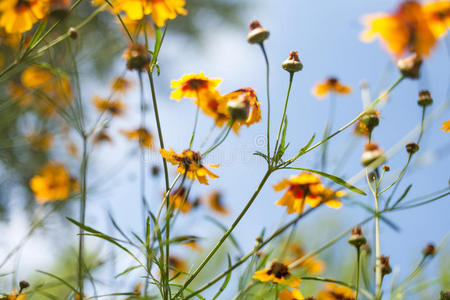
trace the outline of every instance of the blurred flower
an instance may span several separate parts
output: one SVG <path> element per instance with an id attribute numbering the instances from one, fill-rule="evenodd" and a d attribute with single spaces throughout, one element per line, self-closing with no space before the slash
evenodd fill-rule
<path id="1" fill-rule="evenodd" d="M 78 184 L 76 180 L 72 178 L 66 169 L 62 164 L 55 162 L 49 162 L 39 171 L 38 175 L 35 175 L 30 181 L 30 186 L 35 196 L 37 202 L 40 204 L 57 200 L 63 200 L 67 199 L 72 191 L 78 190 Z"/>
<path id="2" fill-rule="evenodd" d="M 223 200 L 222 194 L 219 192 L 213 192 L 207 196 L 207 202 L 210 208 L 214 211 L 220 214 L 227 215 L 229 212 L 228 208 L 224 205 Z"/>
<path id="3" fill-rule="evenodd" d="M 173 204 L 173 209 L 176 209 L 180 211 L 184 214 L 188 212 L 192 209 L 192 205 L 188 200 L 188 196 L 186 188 L 182 186 L 177 189 L 173 191 L 172 192 L 169 197 L 169 202 L 172 206 Z"/>
<path id="4" fill-rule="evenodd" d="M 430 28 L 437 37 L 439 37 L 445 34 L 450 26 L 450 1 L 446 0 L 439 1 L 435 1 L 426 3 L 423 5 L 423 9 L 428 18 L 428 21 Z"/>
<path id="5" fill-rule="evenodd" d="M 124 300 L 128 300 L 139 299 L 141 294 L 142 288 L 142 283 L 137 283 L 139 284 L 136 284 L 133 290 L 133 295 L 124 299 Z"/>
<path id="6" fill-rule="evenodd" d="M 151 22 L 148 22 L 145 18 L 137 20 L 134 20 L 125 15 L 121 16 L 121 17 L 124 24 L 129 33 L 133 35 L 137 35 L 139 32 L 143 33 L 145 32 L 149 37 L 154 36 L 154 31 L 152 25 L 151 27 Z M 124 33 L 127 34 L 122 24 L 118 19 L 117 22 Z"/>
<path id="7" fill-rule="evenodd" d="M 319 99 L 323 99 L 328 96 L 329 93 L 334 93 L 343 95 L 351 93 L 351 88 L 348 86 L 342 84 L 337 78 L 333 77 L 329 77 L 329 78 L 324 81 L 325 82 L 320 82 L 315 85 L 312 90 L 313 95 Z"/>
<path id="8" fill-rule="evenodd" d="M 31 29 L 33 25 L 38 19 L 42 19 L 47 16 L 49 9 L 49 0 L 4 0 L 0 2 L 0 27 L 3 27 L 7 33 L 22 33 Z"/>
<path id="9" fill-rule="evenodd" d="M 361 162 L 364 166 L 368 166 L 379 159 L 380 159 L 379 165 L 385 162 L 384 152 L 376 143 L 370 142 L 372 143 L 367 143 L 365 146 L 364 151 L 361 157 Z"/>
<path id="10" fill-rule="evenodd" d="M 53 134 L 45 132 L 31 132 L 33 133 L 26 134 L 25 137 L 26 141 L 29 143 L 32 148 L 37 150 L 48 151 L 51 147 L 53 142 L 53 138 L 54 138 Z"/>
<path id="11" fill-rule="evenodd" d="M 26 294 L 22 292 L 18 293 L 20 292 L 16 289 L 14 289 L 10 291 L 8 296 L 7 296 L 0 298 L 2 300 L 26 300 Z"/>
<path id="12" fill-rule="evenodd" d="M 367 42 L 373 41 L 375 37 L 379 36 L 385 44 L 390 52 L 399 57 L 406 52 L 415 52 L 420 55 L 428 55 L 436 43 L 437 39 L 430 27 L 430 24 L 422 6 L 419 2 L 413 1 L 406 1 L 401 3 L 395 12 L 391 14 L 381 13 L 366 16 L 362 19 L 367 28 L 361 35 L 362 41 Z"/>
<path id="13" fill-rule="evenodd" d="M 204 166 L 201 161 L 201 157 L 200 153 L 189 150 L 185 150 L 180 154 L 175 153 L 172 149 L 168 151 L 164 149 L 160 149 L 161 155 L 169 162 L 174 165 L 178 165 L 177 170 L 180 174 L 185 175 L 190 179 L 197 179 L 200 183 L 208 185 L 208 180 L 207 176 L 214 179 L 219 177 L 213 173 L 206 168 Z M 218 165 L 206 164 L 208 166 L 216 168 L 218 167 Z"/>
<path id="14" fill-rule="evenodd" d="M 119 100 L 112 100 L 101 98 L 97 96 L 94 96 L 93 101 L 96 107 L 99 111 L 100 112 L 108 112 L 110 115 L 115 116 L 119 116 L 123 115 L 125 107 L 125 105 Z"/>
<path id="15" fill-rule="evenodd" d="M 279 293 L 278 294 L 278 299 L 283 300 L 303 300 L 305 299 L 299 290 L 295 289 L 296 290 L 290 290 L 286 289 Z"/>
<path id="16" fill-rule="evenodd" d="M 149 131 L 145 128 L 139 128 L 135 130 L 121 130 L 121 134 L 122 132 L 127 138 L 131 140 L 135 140 L 139 142 L 139 146 L 141 147 L 148 148 L 153 148 L 153 137 Z"/>
<path id="17" fill-rule="evenodd" d="M 226 101 L 229 114 L 230 114 L 230 119 L 234 121 L 232 127 L 237 134 L 243 124 L 248 127 L 252 124 L 259 122 L 261 119 L 261 114 L 260 103 L 257 98 L 255 90 L 251 88 L 242 88 L 228 94 L 224 95 L 220 101 Z M 243 115 L 241 110 L 243 110 Z"/>
<path id="18" fill-rule="evenodd" d="M 76 158 L 78 156 L 79 150 L 75 143 L 71 141 L 69 141 L 66 146 L 66 149 L 67 151 L 71 156 Z"/>
<path id="19" fill-rule="evenodd" d="M 259 280 L 262 282 L 266 282 L 271 281 L 274 283 L 285 285 L 295 288 L 299 286 L 301 282 L 301 280 L 293 275 L 289 271 L 288 266 L 280 262 L 274 261 L 270 268 L 262 270 L 256 271 L 252 278 Z"/>
<path id="20" fill-rule="evenodd" d="M 446 121 L 444 121 L 441 128 L 444 132 L 450 132 L 450 120 Z"/>
<path id="21" fill-rule="evenodd" d="M 21 41 L 22 41 L 22 47 L 25 48 L 28 46 L 33 36 L 29 33 L 8 33 L 4 30 L 5 29 L 0 27 L 0 44 L 5 44 L 9 47 L 15 51 L 17 51 L 20 45 Z"/>
<path id="22" fill-rule="evenodd" d="M 355 292 L 351 289 L 344 286 L 337 285 L 332 283 L 328 283 L 326 286 L 325 290 L 319 291 L 317 298 L 317 300 L 354 300 L 355 298 Z"/>
<path id="23" fill-rule="evenodd" d="M 111 138 L 107 133 L 105 129 L 104 129 L 100 131 L 93 136 L 93 143 L 95 144 L 99 144 L 105 142 L 113 143 Z"/>
<path id="24" fill-rule="evenodd" d="M 123 77 L 118 77 L 114 79 L 111 84 L 111 89 L 115 92 L 120 93 L 124 93 L 128 91 L 132 86 L 132 82 Z"/>
<path id="25" fill-rule="evenodd" d="M 198 97 L 194 103 L 199 106 L 202 111 L 207 115 L 211 117 L 215 120 L 216 126 L 221 127 L 230 119 L 229 115 L 227 111 L 226 99 L 221 96 L 218 91 L 214 90 L 205 90 L 199 92 Z"/>
<path id="26" fill-rule="evenodd" d="M 149 65 L 150 61 L 150 57 L 145 45 L 140 44 L 136 43 L 130 43 L 130 44 L 123 54 L 123 58 L 127 61 L 126 65 L 129 70 L 135 70 L 141 73 Z"/>
<path id="27" fill-rule="evenodd" d="M 211 79 L 205 76 L 203 72 L 197 74 L 191 74 L 185 75 L 179 80 L 171 80 L 171 87 L 176 89 L 171 93 L 170 98 L 175 99 L 178 101 L 183 97 L 192 98 L 198 98 L 199 92 L 209 91 L 213 93 L 215 92 L 215 88 L 218 86 L 221 81 L 220 79 Z"/>
<path id="28" fill-rule="evenodd" d="M 115 0 L 111 1 L 114 7 L 114 12 L 117 13 L 124 11 L 129 18 L 133 20 L 138 20 L 142 19 L 146 15 L 151 14 L 153 21 L 156 26 L 160 27 L 164 26 L 166 20 L 175 19 L 179 15 L 186 15 L 188 11 L 184 10 L 185 0 Z"/>
<path id="29" fill-rule="evenodd" d="M 196 239 L 192 239 L 182 243 L 183 245 L 188 247 L 193 250 L 196 251 L 200 252 L 204 250 L 203 249 L 198 243 Z"/>
<path id="30" fill-rule="evenodd" d="M 182 259 L 178 257 L 174 256 L 170 256 L 169 259 L 170 273 L 172 274 L 169 276 L 173 276 L 177 273 L 182 272 L 180 273 L 185 273 L 187 270 L 187 263 Z"/>
<path id="31" fill-rule="evenodd" d="M 306 204 L 308 204 L 312 207 L 316 207 L 323 203 L 334 208 L 338 208 L 342 205 L 338 199 L 346 194 L 342 191 L 334 191 L 323 186 L 319 177 L 313 174 L 307 173 L 301 173 L 300 175 L 292 176 L 288 179 L 283 180 L 274 186 L 275 191 L 280 191 L 288 188 L 288 189 L 282 198 L 274 204 L 282 206 L 287 206 L 287 214 L 295 213 L 302 213 Z"/>
<path id="32" fill-rule="evenodd" d="M 306 269 L 307 273 L 312 274 L 318 274 L 322 272 L 325 268 L 325 263 L 322 261 L 314 257 L 310 257 L 302 262 L 299 266 L 300 267 Z M 290 261 L 294 261 L 299 259 L 305 256 L 305 253 L 303 248 L 297 243 L 291 243 L 288 248 L 289 252 L 291 255 Z"/>

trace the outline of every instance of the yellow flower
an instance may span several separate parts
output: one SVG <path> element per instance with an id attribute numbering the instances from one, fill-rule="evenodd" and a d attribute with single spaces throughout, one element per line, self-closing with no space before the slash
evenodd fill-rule
<path id="1" fill-rule="evenodd" d="M 203 249 L 198 243 L 195 239 L 193 239 L 182 243 L 183 245 L 188 247 L 193 250 L 196 251 L 200 252 L 204 250 Z"/>
<path id="2" fill-rule="evenodd" d="M 338 191 L 336 192 L 323 186 L 319 177 L 313 174 L 307 173 L 303 173 L 297 176 L 292 176 L 288 179 L 283 180 L 274 186 L 275 191 L 280 191 L 288 188 L 288 189 L 282 198 L 274 204 L 283 206 L 287 206 L 287 213 L 290 214 L 295 212 L 300 213 L 304 211 L 305 204 L 309 204 L 312 207 L 316 207 L 324 203 L 328 206 L 335 208 L 339 208 L 342 205 L 337 198 L 343 197 L 346 194 L 342 191 Z"/>
<path id="3" fill-rule="evenodd" d="M 160 27 L 164 26 L 166 20 L 174 19 L 179 15 L 185 15 L 188 13 L 184 8 L 185 4 L 185 0 L 116 0 L 112 1 L 114 6 L 114 12 L 117 13 L 124 11 L 128 17 L 133 20 L 138 20 L 142 19 L 146 15 L 151 14 L 153 21 L 156 26 Z"/>
<path id="4" fill-rule="evenodd" d="M 187 263 L 182 259 L 178 257 L 174 256 L 170 256 L 169 259 L 170 272 L 170 276 L 174 276 L 177 273 L 182 272 L 180 273 L 185 273 L 187 270 Z"/>
<path id="5" fill-rule="evenodd" d="M 323 99 L 328 96 L 329 93 L 334 93 L 343 95 L 351 93 L 351 88 L 348 86 L 341 84 L 338 79 L 334 77 L 329 78 L 323 82 L 318 83 L 314 86 L 312 91 L 313 95 L 319 99 Z"/>
<path id="6" fill-rule="evenodd" d="M 278 294 L 278 299 L 283 300 L 303 300 L 305 299 L 299 290 L 288 290 L 286 289 L 279 293 Z"/>
<path id="7" fill-rule="evenodd" d="M 439 1 L 429 2 L 423 5 L 423 9 L 428 18 L 428 21 L 430 28 L 435 35 L 435 36 L 439 37 L 445 34 L 450 26 L 450 1 L 446 0 Z"/>
<path id="8" fill-rule="evenodd" d="M 115 116 L 119 116 L 123 115 L 125 107 L 125 105 L 119 100 L 110 100 L 102 98 L 96 96 L 92 99 L 97 109 L 101 112 L 108 112 L 110 115 Z"/>
<path id="9" fill-rule="evenodd" d="M 172 192 L 169 197 L 169 203 L 174 206 L 172 207 L 182 212 L 184 214 L 188 212 L 192 209 L 193 205 L 189 201 L 187 197 L 187 190 L 183 187 L 179 187 L 179 188 L 173 191 Z"/>
<path id="10" fill-rule="evenodd" d="M 128 91 L 132 86 L 132 82 L 123 77 L 118 77 L 114 79 L 111 84 L 111 89 L 115 92 L 120 93 L 124 93 Z"/>
<path id="11" fill-rule="evenodd" d="M 11 33 L 13 34 L 6 33 L 5 29 L 0 27 L 0 44 L 5 44 L 15 51 L 17 51 L 21 42 L 21 40 L 22 42 L 22 47 L 25 48 L 28 46 L 31 41 L 32 35 L 28 33 Z M 22 36 L 23 38 L 23 42 L 22 40 Z"/>
<path id="12" fill-rule="evenodd" d="M 218 86 L 221 81 L 220 79 L 211 79 L 205 76 L 203 72 L 197 74 L 191 74 L 185 75 L 179 80 L 175 80 L 171 81 L 171 88 L 176 89 L 171 93 L 170 98 L 175 99 L 178 101 L 184 97 L 189 98 L 198 98 L 199 93 L 206 91 L 215 92 L 215 88 Z"/>
<path id="13" fill-rule="evenodd" d="M 16 289 L 14 289 L 9 292 L 9 295 L 1 298 L 3 300 L 26 300 L 26 294 L 22 292 L 18 293 L 20 292 Z"/>
<path id="14" fill-rule="evenodd" d="M 54 162 L 49 162 L 39 172 L 39 174 L 34 176 L 30 181 L 30 186 L 35 196 L 36 200 L 39 204 L 59 200 L 64 200 L 68 198 L 71 192 L 78 189 L 78 183 L 70 175 L 62 164 Z"/>
<path id="15" fill-rule="evenodd" d="M 305 268 L 309 274 L 318 274 L 322 272 L 325 268 L 325 263 L 322 261 L 314 257 L 312 257 L 303 261 L 299 266 L 300 267 Z M 299 244 L 295 243 L 291 243 L 288 248 L 289 251 L 292 256 L 292 258 L 288 260 L 290 261 L 294 261 L 301 258 L 306 255 L 303 249 Z"/>
<path id="16" fill-rule="evenodd" d="M 189 150 L 185 150 L 180 154 L 175 153 L 172 149 L 168 151 L 164 149 L 160 149 L 161 155 L 169 162 L 174 165 L 178 165 L 177 170 L 180 174 L 185 175 L 190 179 L 194 179 L 199 181 L 200 183 L 208 185 L 208 176 L 213 179 L 217 178 L 219 177 L 210 171 L 203 165 L 201 161 L 201 157 L 200 153 Z M 218 165 L 206 164 L 208 166 L 216 168 L 218 167 Z"/>
<path id="17" fill-rule="evenodd" d="M 230 212 L 229 211 L 223 202 L 221 193 L 217 192 L 214 192 L 207 196 L 207 202 L 211 209 L 216 212 L 220 214 L 226 215 Z"/>
<path id="18" fill-rule="evenodd" d="M 44 151 L 48 151 L 51 147 L 53 142 L 53 134 L 44 132 L 33 132 L 26 135 L 25 138 L 32 148 L 35 149 Z"/>
<path id="19" fill-rule="evenodd" d="M 344 286 L 337 285 L 335 284 L 330 283 L 326 285 L 326 289 L 322 291 L 319 291 L 318 295 L 317 300 L 354 300 L 355 298 L 355 292 L 351 289 Z"/>
<path id="20" fill-rule="evenodd" d="M 49 0 L 4 0 L 0 2 L 0 27 L 3 27 L 7 33 L 22 33 L 31 29 L 33 25 L 37 20 L 45 18 L 47 16 L 49 8 Z"/>
<path id="21" fill-rule="evenodd" d="M 202 111 L 207 115 L 211 117 L 215 120 L 216 126 L 221 127 L 227 122 L 228 122 L 230 118 L 229 114 L 227 110 L 227 103 L 225 98 L 221 97 L 220 93 L 216 90 L 212 89 L 213 90 L 203 90 L 198 93 L 198 99 L 196 99 L 194 103 L 199 106 Z"/>
<path id="22" fill-rule="evenodd" d="M 230 104 L 243 104 L 246 111 L 246 118 L 235 118 L 232 128 L 237 134 L 243 124 L 248 127 L 253 124 L 259 122 L 261 119 L 261 114 L 260 103 L 257 98 L 255 90 L 251 88 L 242 88 L 228 94 L 224 95 L 220 101 L 225 101 L 230 109 Z M 228 114 L 230 114 L 230 110 L 228 110 Z M 229 118 L 232 119 L 231 115 Z"/>
<path id="23" fill-rule="evenodd" d="M 105 142 L 113 143 L 111 138 L 107 133 L 105 129 L 104 129 L 100 131 L 93 136 L 93 140 L 94 144 L 99 144 Z"/>
<path id="24" fill-rule="evenodd" d="M 147 22 L 146 18 L 142 19 L 134 20 L 125 15 L 121 17 L 124 24 L 129 33 L 133 34 L 131 35 L 136 35 L 140 33 L 144 33 L 144 32 L 149 36 L 154 36 L 154 31 L 152 25 L 151 27 L 151 22 Z M 117 22 L 124 34 L 127 34 L 120 20 L 117 20 Z"/>
<path id="25" fill-rule="evenodd" d="M 361 35 L 362 42 L 372 42 L 376 36 L 380 37 L 390 52 L 399 57 L 406 52 L 414 52 L 420 55 L 428 55 L 436 43 L 437 39 L 430 27 L 430 24 L 421 4 L 415 1 L 405 1 L 399 6 L 395 12 L 391 14 L 381 13 L 366 16 L 362 19 L 367 28 Z"/>
<path id="26" fill-rule="evenodd" d="M 135 130 L 126 131 L 128 130 L 121 130 L 121 134 L 122 132 L 127 138 L 131 140 L 135 140 L 139 142 L 140 147 L 149 148 L 153 148 L 153 137 L 149 131 L 145 128 L 139 128 Z"/>
<path id="27" fill-rule="evenodd" d="M 289 271 L 288 266 L 280 262 L 274 261 L 270 268 L 262 270 L 256 271 L 252 278 L 259 280 L 262 282 L 266 282 L 271 281 L 274 283 L 285 285 L 295 288 L 299 286 L 301 282 L 301 280 L 293 275 Z"/>
<path id="28" fill-rule="evenodd" d="M 445 131 L 443 132 L 450 132 L 450 120 L 446 121 L 444 121 L 442 125 L 441 129 Z"/>

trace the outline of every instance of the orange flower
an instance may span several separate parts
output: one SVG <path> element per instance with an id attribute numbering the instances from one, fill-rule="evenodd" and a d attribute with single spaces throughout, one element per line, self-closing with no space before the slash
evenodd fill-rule
<path id="1" fill-rule="evenodd" d="M 319 99 L 323 99 L 328 96 L 329 93 L 334 93 L 344 95 L 351 93 L 351 88 L 348 86 L 341 84 L 338 79 L 334 77 L 329 77 L 326 81 L 318 83 L 314 86 L 312 91 L 313 95 Z"/>
<path id="2" fill-rule="evenodd" d="M 187 263 L 182 259 L 178 257 L 174 256 L 170 256 L 169 259 L 170 272 L 171 276 L 173 276 L 177 273 L 182 272 L 180 273 L 185 273 L 187 270 Z"/>
<path id="3" fill-rule="evenodd" d="M 3 297 L 0 299 L 9 300 L 26 300 L 26 294 L 24 292 L 20 292 L 16 289 L 14 289 L 10 291 L 8 296 Z"/>
<path id="4" fill-rule="evenodd" d="M 169 203 L 174 206 L 173 207 L 174 209 L 178 209 L 180 211 L 184 214 L 188 212 L 192 209 L 193 205 L 188 201 L 187 195 L 187 191 L 184 186 L 172 191 L 172 192 L 169 197 Z"/>
<path id="5" fill-rule="evenodd" d="M 215 120 L 216 126 L 221 127 L 230 120 L 229 114 L 227 110 L 227 103 L 225 98 L 221 97 L 220 93 L 214 89 L 212 90 L 206 90 L 200 91 L 198 95 L 198 99 L 196 99 L 194 103 L 199 106 L 202 111 L 207 115 L 211 117 Z"/>
<path id="6" fill-rule="evenodd" d="M 184 97 L 189 98 L 198 98 L 199 94 L 205 91 L 215 92 L 215 88 L 218 86 L 221 81 L 220 79 L 211 79 L 205 76 L 203 72 L 197 74 L 193 74 L 185 75 L 179 80 L 175 80 L 171 81 L 171 87 L 176 89 L 171 93 L 170 98 L 174 99 L 178 101 Z"/>
<path id="7" fill-rule="evenodd" d="M 139 146 L 141 147 L 148 148 L 153 148 L 153 137 L 149 131 L 145 128 L 139 128 L 135 130 L 126 131 L 128 130 L 121 130 L 121 134 L 122 132 L 127 138 L 131 140 L 135 140 L 139 142 Z"/>
<path id="8" fill-rule="evenodd" d="M 435 36 L 439 37 L 446 34 L 447 31 L 450 26 L 450 1 L 446 0 L 440 0 L 442 1 L 427 2 L 423 7 L 423 9 L 428 18 L 428 22 L 431 29 Z"/>
<path id="9" fill-rule="evenodd" d="M 274 261 L 270 268 L 262 270 L 256 271 L 252 278 L 259 280 L 262 282 L 266 282 L 271 281 L 274 283 L 285 285 L 295 288 L 299 286 L 301 282 L 301 280 L 293 275 L 289 271 L 288 266 L 280 262 Z"/>
<path id="10" fill-rule="evenodd" d="M 38 150 L 47 151 L 51 148 L 53 141 L 53 134 L 44 132 L 33 132 L 26 135 L 25 138 L 32 148 Z"/>
<path id="11" fill-rule="evenodd" d="M 255 90 L 251 88 L 242 88 L 240 89 L 225 95 L 218 101 L 223 101 L 227 103 L 229 118 L 234 120 L 232 128 L 237 134 L 243 124 L 248 127 L 252 124 L 259 122 L 261 119 L 261 114 L 260 103 L 257 98 Z"/>
<path id="12" fill-rule="evenodd" d="M 200 183 L 208 185 L 208 176 L 213 179 L 218 178 L 218 176 L 213 173 L 206 168 L 204 166 L 201 161 L 201 155 L 197 152 L 190 150 L 185 150 L 180 154 L 175 153 L 172 149 L 168 151 L 164 149 L 160 149 L 161 155 L 169 162 L 174 165 L 178 165 L 177 170 L 180 174 L 185 175 L 190 179 L 197 179 Z M 216 168 L 218 167 L 218 165 L 206 164 L 208 166 Z"/>
<path id="13" fill-rule="evenodd" d="M 288 179 L 283 180 L 274 186 L 275 191 L 280 191 L 288 188 L 288 190 L 280 200 L 275 203 L 276 205 L 287 206 L 287 213 L 290 214 L 295 212 L 300 213 L 304 211 L 305 204 L 308 204 L 312 207 L 316 207 L 324 203 L 328 206 L 335 208 L 338 208 L 342 205 L 337 198 L 343 197 L 346 193 L 342 191 L 336 192 L 323 186 L 319 177 L 309 173 L 303 173 L 297 176 L 292 176 Z"/>
<path id="14" fill-rule="evenodd" d="M 281 300 L 303 300 L 305 299 L 299 290 L 288 290 L 286 289 L 279 293 L 278 294 L 278 298 Z"/>
<path id="15" fill-rule="evenodd" d="M 39 174 L 34 176 L 30 181 L 30 186 L 35 196 L 37 203 L 42 204 L 48 202 L 67 199 L 72 191 L 78 190 L 78 184 L 75 179 L 73 179 L 62 164 L 54 162 L 49 162 L 39 172 Z"/>
<path id="16" fill-rule="evenodd" d="M 322 261 L 314 257 L 311 257 L 302 262 L 299 266 L 300 267 L 305 268 L 309 274 L 318 274 L 322 272 L 325 268 L 325 263 Z M 294 261 L 301 258 L 306 255 L 303 249 L 299 244 L 295 243 L 291 243 L 288 248 L 289 251 L 292 256 L 290 260 L 288 261 Z"/>
<path id="17" fill-rule="evenodd" d="M 355 298 L 355 292 L 351 289 L 344 286 L 336 285 L 337 284 L 328 283 L 325 290 L 321 291 L 319 291 L 318 295 L 317 300 L 354 300 Z"/>
<path id="18" fill-rule="evenodd" d="M 372 42 L 376 36 L 380 37 L 390 52 L 399 57 L 406 52 L 415 52 L 420 55 L 428 55 L 436 43 L 437 39 L 430 27 L 429 18 L 420 3 L 415 1 L 404 1 L 397 9 L 394 13 L 390 14 L 381 13 L 372 15 L 365 16 L 363 20 L 367 28 L 361 35 L 362 42 Z"/>
<path id="19" fill-rule="evenodd" d="M 3 27 L 7 33 L 22 33 L 31 29 L 33 25 L 37 20 L 45 18 L 47 16 L 49 9 L 49 0 L 4 0 L 0 2 L 0 27 Z"/>
<path id="20" fill-rule="evenodd" d="M 123 77 L 118 77 L 114 79 L 111 84 L 111 89 L 115 92 L 120 93 L 124 93 L 128 91 L 132 86 L 132 82 Z"/>
<path id="21" fill-rule="evenodd" d="M 95 144 L 99 144 L 105 142 L 113 143 L 111 138 L 107 133 L 105 129 L 104 129 L 100 131 L 93 136 L 93 141 Z"/>
<path id="22" fill-rule="evenodd" d="M 207 198 L 207 202 L 211 209 L 216 212 L 220 214 L 226 215 L 230 212 L 229 211 L 223 202 L 221 193 L 217 192 L 213 192 L 215 193 L 211 193 Z"/>
<path id="23" fill-rule="evenodd" d="M 110 100 L 102 98 L 96 96 L 92 99 L 97 109 L 101 112 L 108 112 L 110 115 L 115 116 L 119 116 L 123 115 L 125 107 L 125 105 L 119 100 Z"/>
<path id="24" fill-rule="evenodd" d="M 444 121 L 441 128 L 444 132 L 450 132 L 450 120 L 446 121 Z"/>
<path id="25" fill-rule="evenodd" d="M 146 15 L 151 14 L 154 23 L 159 27 L 164 26 L 166 20 L 174 19 L 179 15 L 185 15 L 188 13 L 184 8 L 185 4 L 185 0 L 117 0 L 111 1 L 114 6 L 114 12 L 117 13 L 124 11 L 130 19 L 134 20 L 138 20 L 142 19 Z"/>

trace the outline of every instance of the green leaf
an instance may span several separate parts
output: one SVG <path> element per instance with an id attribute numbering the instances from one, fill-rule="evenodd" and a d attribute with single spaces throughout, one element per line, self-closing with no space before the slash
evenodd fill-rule
<path id="1" fill-rule="evenodd" d="M 115 276 L 115 278 L 117 278 L 126 274 L 132 271 L 133 270 L 134 270 L 141 267 L 140 265 L 134 265 L 136 266 L 132 266 L 127 268 L 123 271 Z"/>
<path id="2" fill-rule="evenodd" d="M 393 204 L 392 208 L 395 208 L 407 195 L 412 187 L 412 184 L 410 184 L 405 190 L 404 192 L 398 200 Z"/>
<path id="3" fill-rule="evenodd" d="M 365 192 L 354 186 L 350 184 L 341 178 L 321 171 L 311 169 L 303 168 L 289 167 L 286 169 L 291 169 L 302 170 L 308 172 L 314 173 L 320 175 L 329 179 L 340 185 L 345 187 L 354 192 L 363 195 L 367 195 Z"/>
<path id="4" fill-rule="evenodd" d="M 36 271 L 38 272 L 51 277 L 59 281 L 63 284 L 68 287 L 73 291 L 76 293 L 78 292 L 76 288 L 74 287 L 69 283 L 65 280 L 61 278 L 56 275 L 43 271 L 39 270 Z"/>

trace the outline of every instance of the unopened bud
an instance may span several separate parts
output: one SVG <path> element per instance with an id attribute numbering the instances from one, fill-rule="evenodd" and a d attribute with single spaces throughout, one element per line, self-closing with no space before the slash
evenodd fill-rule
<path id="1" fill-rule="evenodd" d="M 377 144 L 373 143 L 370 143 L 366 144 L 365 149 L 363 153 L 361 158 L 361 162 L 364 166 L 368 166 L 374 162 L 378 160 L 380 160 L 379 162 L 380 164 L 385 162 L 385 160 L 384 151 L 380 148 L 379 148 Z"/>
<path id="2" fill-rule="evenodd" d="M 129 70 L 132 70 L 143 71 L 147 66 L 150 62 L 150 58 L 145 46 L 140 44 L 134 43 L 132 43 L 125 52 L 123 56 L 127 61 L 126 65 Z"/>
<path id="3" fill-rule="evenodd" d="M 19 282 L 20 291 L 21 290 L 28 288 L 30 285 L 27 281 L 23 280 Z"/>
<path id="4" fill-rule="evenodd" d="M 362 233 L 361 227 L 359 226 L 352 228 L 352 232 L 348 240 L 349 243 L 357 248 L 359 248 L 366 243 L 366 239 Z"/>
<path id="5" fill-rule="evenodd" d="M 389 257 L 387 256 L 381 255 L 380 258 L 381 272 L 382 276 L 384 276 L 390 274 L 392 271 L 392 269 L 389 262 Z"/>
<path id="6" fill-rule="evenodd" d="M 300 61 L 299 57 L 298 56 L 298 52 L 294 51 L 291 51 L 288 58 L 282 63 L 282 68 L 287 71 L 291 73 L 297 72 L 302 70 L 303 66 L 303 65 Z"/>
<path id="7" fill-rule="evenodd" d="M 425 257 L 432 256 L 434 256 L 436 253 L 436 249 L 434 245 L 430 243 L 431 244 L 427 244 L 427 245 L 423 250 L 422 252 Z"/>
<path id="8" fill-rule="evenodd" d="M 390 167 L 387 165 L 385 165 L 382 167 L 385 172 L 389 172 L 390 171 Z"/>
<path id="9" fill-rule="evenodd" d="M 427 90 L 423 90 L 419 92 L 419 96 L 417 102 L 419 106 L 425 107 L 431 105 L 433 102 L 433 98 L 432 100 L 431 95 L 429 91 Z"/>
<path id="10" fill-rule="evenodd" d="M 253 20 L 249 25 L 250 30 L 247 37 L 248 42 L 252 44 L 259 43 L 263 43 L 269 36 L 269 31 L 260 25 L 260 24 L 257 20 Z"/>
<path id="11" fill-rule="evenodd" d="M 405 148 L 406 150 L 409 154 L 413 154 L 417 152 L 419 150 L 419 146 L 418 144 L 414 142 L 409 142 L 411 143 L 406 144 Z"/>
<path id="12" fill-rule="evenodd" d="M 421 56 L 415 53 L 403 59 L 398 60 L 397 65 L 398 68 L 402 74 L 404 76 L 408 78 L 417 79 L 419 76 L 420 68 L 422 63 L 422 59 Z"/>
<path id="13" fill-rule="evenodd" d="M 77 39 L 78 37 L 78 32 L 74 27 L 70 27 L 68 33 L 69 33 L 69 37 L 72 39 Z"/>
<path id="14" fill-rule="evenodd" d="M 249 105 L 248 101 L 243 101 L 240 97 L 235 100 L 232 100 L 228 101 L 227 106 L 228 111 L 230 114 L 232 120 L 245 120 L 248 118 L 249 110 Z"/>
<path id="15" fill-rule="evenodd" d="M 368 110 L 360 119 L 361 123 L 365 125 L 369 131 L 370 132 L 377 126 L 379 125 L 379 116 L 378 118 L 379 113 L 375 110 Z"/>
<path id="16" fill-rule="evenodd" d="M 156 177 L 157 176 L 160 174 L 160 170 L 159 166 L 155 165 L 153 166 L 152 166 L 151 170 L 151 174 Z"/>

